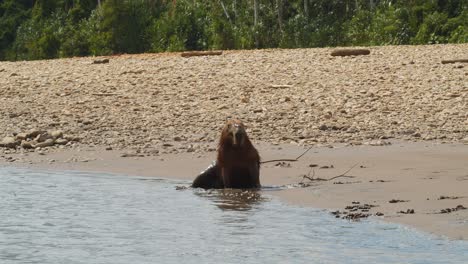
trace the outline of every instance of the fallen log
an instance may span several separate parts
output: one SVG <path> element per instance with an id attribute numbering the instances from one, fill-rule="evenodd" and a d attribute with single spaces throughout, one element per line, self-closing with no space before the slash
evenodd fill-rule
<path id="1" fill-rule="evenodd" d="M 370 54 L 370 50 L 366 49 L 336 49 L 331 52 L 331 56 L 351 56 L 364 55 L 368 55 Z"/>
<path id="2" fill-rule="evenodd" d="M 109 63 L 109 59 L 107 58 L 103 59 L 100 59 L 102 60 L 98 59 L 93 61 L 93 64 L 105 64 Z"/>
<path id="3" fill-rule="evenodd" d="M 468 59 L 454 59 L 452 60 L 442 60 L 441 63 L 443 64 L 458 63 L 468 63 Z"/>
<path id="4" fill-rule="evenodd" d="M 180 55 L 183 57 L 203 56 L 211 56 L 222 55 L 222 51 L 187 51 L 189 52 L 184 52 Z"/>

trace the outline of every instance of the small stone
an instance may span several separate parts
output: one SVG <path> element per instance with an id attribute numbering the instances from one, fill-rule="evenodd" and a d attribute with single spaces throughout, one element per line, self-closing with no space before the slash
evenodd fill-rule
<path id="1" fill-rule="evenodd" d="M 318 129 L 323 131 L 328 129 L 328 126 L 325 124 L 321 124 L 323 125 L 320 125 Z"/>
<path id="2" fill-rule="evenodd" d="M 56 139 L 64 137 L 63 136 L 63 131 L 61 130 L 57 130 L 49 132 L 49 134 L 52 138 Z"/>
<path id="3" fill-rule="evenodd" d="M 81 138 L 79 137 L 67 135 L 68 136 L 63 137 L 67 140 L 70 141 L 78 142 L 81 141 Z"/>
<path id="4" fill-rule="evenodd" d="M 55 140 L 55 144 L 62 145 L 66 145 L 69 141 L 67 139 L 63 138 L 59 138 Z"/>
<path id="5" fill-rule="evenodd" d="M 54 140 L 49 138 L 50 139 L 48 139 L 43 142 L 38 143 L 33 147 L 38 148 L 42 148 L 46 147 L 53 146 L 55 142 Z"/>
<path id="6" fill-rule="evenodd" d="M 135 153 L 124 153 L 120 155 L 122 156 L 120 157 L 144 157 L 144 156 L 143 154 Z"/>
<path id="7" fill-rule="evenodd" d="M 27 134 L 27 138 L 34 138 L 41 134 L 42 134 L 46 132 L 41 130 L 35 129 L 30 130 Z"/>
<path id="8" fill-rule="evenodd" d="M 23 140 L 27 139 L 28 135 L 27 133 L 20 133 L 15 136 L 16 140 Z"/>
<path id="9" fill-rule="evenodd" d="M 382 146 L 391 145 L 391 143 L 387 141 L 379 140 L 374 140 L 372 141 L 364 143 L 367 145 L 374 146 Z"/>
<path id="10" fill-rule="evenodd" d="M 38 142 L 44 142 L 49 139 L 51 139 L 51 136 L 46 132 L 44 133 L 42 133 L 36 136 L 34 140 Z"/>
<path id="11" fill-rule="evenodd" d="M 0 143 L 0 147 L 13 148 L 14 148 L 19 145 L 20 145 L 20 141 L 18 141 L 13 137 L 5 137 Z"/>
<path id="12" fill-rule="evenodd" d="M 32 146 L 34 145 L 30 143 L 32 142 L 24 141 L 24 139 L 21 143 L 21 147 L 24 149 L 31 149 L 35 148 Z"/>
<path id="13" fill-rule="evenodd" d="M 113 150 L 113 148 L 109 146 L 104 149 L 108 151 Z"/>

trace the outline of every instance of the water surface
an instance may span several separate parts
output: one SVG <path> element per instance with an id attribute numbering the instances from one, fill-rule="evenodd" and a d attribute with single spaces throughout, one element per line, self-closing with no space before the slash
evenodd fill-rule
<path id="1" fill-rule="evenodd" d="M 464 241 L 451 241 L 426 234 L 398 225 L 370 219 L 357 223 L 336 219 L 324 211 L 285 205 L 264 193 L 248 192 L 185 190 L 176 190 L 175 186 L 188 183 L 150 178 L 90 173 L 37 171 L 9 168 L 1 168 L 0 173 L 0 263 L 239 263 L 468 263 L 468 243 Z"/>

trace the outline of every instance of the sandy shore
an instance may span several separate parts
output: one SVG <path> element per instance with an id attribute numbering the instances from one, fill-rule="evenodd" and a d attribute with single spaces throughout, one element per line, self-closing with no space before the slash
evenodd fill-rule
<path id="1" fill-rule="evenodd" d="M 268 50 L 225 52 L 222 56 L 189 58 L 182 58 L 177 54 L 154 54 L 111 56 L 109 64 L 92 64 L 94 58 L 81 58 L 27 62 L 0 62 L 0 113 L 0 142 L 14 141 L 9 148 L 0 148 L 0 164 L 35 168 L 88 170 L 191 180 L 214 159 L 219 133 L 226 117 L 237 117 L 244 121 L 264 160 L 296 157 L 309 147 L 314 147 L 296 163 L 267 163 L 262 167 L 261 180 L 264 186 L 278 185 L 292 187 L 284 190 L 267 192 L 295 204 L 340 211 L 339 216 L 358 213 L 378 215 L 382 219 L 410 225 L 426 231 L 456 239 L 468 240 L 468 210 L 454 210 L 460 205 L 468 208 L 468 72 L 465 64 L 441 64 L 440 60 L 465 57 L 468 44 L 452 45 L 386 47 L 371 48 L 371 55 L 342 58 L 330 57 L 330 49 Z M 343 177 L 330 181 L 312 181 L 306 189 L 298 185 L 305 175 L 327 179 L 341 174 L 358 164 Z M 29 148 L 45 141 L 49 146 Z M 363 209 L 358 207 L 365 204 L 377 206 Z"/>
<path id="2" fill-rule="evenodd" d="M 281 190 L 266 190 L 264 194 L 277 196 L 292 204 L 343 212 L 356 213 L 344 209 L 349 206 L 369 204 L 374 206 L 367 213 L 384 220 L 412 226 L 434 234 L 456 239 L 468 240 L 468 210 L 462 210 L 446 213 L 440 213 L 448 208 L 455 208 L 460 205 L 468 208 L 468 146 L 459 144 L 442 144 L 427 142 L 412 143 L 404 142 L 396 142 L 386 147 L 358 146 L 314 147 L 296 162 L 276 162 L 264 164 L 261 171 L 261 182 L 265 187 L 278 186 L 287 187 Z M 167 154 L 158 156 L 132 157 L 125 157 L 126 151 L 104 150 L 100 148 L 84 148 L 78 150 L 63 150 L 45 154 L 31 153 L 10 155 L 17 161 L 8 164 L 4 162 L 0 164 L 38 169 L 73 170 L 103 172 L 186 180 L 187 187 L 195 176 L 214 159 L 214 153 L 197 154 L 193 153 Z M 257 144 L 264 160 L 294 158 L 304 152 L 304 148 L 290 145 L 274 146 L 270 144 Z M 330 181 L 315 181 L 303 180 L 303 175 L 326 179 L 342 174 L 355 165 L 346 175 L 353 178 L 340 177 Z M 299 182 L 310 183 L 308 187 L 300 187 Z M 414 210 L 414 214 L 404 214 L 407 210 Z M 400 202 L 391 203 L 392 199 Z M 379 212 L 384 215 L 376 216 Z"/>

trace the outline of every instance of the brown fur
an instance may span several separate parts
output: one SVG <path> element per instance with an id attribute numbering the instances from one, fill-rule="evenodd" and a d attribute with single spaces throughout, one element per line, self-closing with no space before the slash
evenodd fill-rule
<path id="1" fill-rule="evenodd" d="M 229 120 L 224 127 L 222 131 L 219 143 L 216 164 L 199 175 L 195 180 L 192 186 L 199 187 L 207 189 L 212 188 L 260 188 L 259 172 L 260 168 L 260 157 L 258 152 L 252 144 L 241 121 L 237 120 Z"/>

